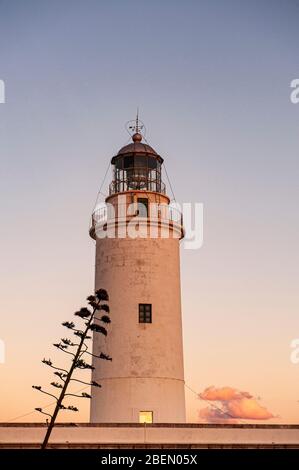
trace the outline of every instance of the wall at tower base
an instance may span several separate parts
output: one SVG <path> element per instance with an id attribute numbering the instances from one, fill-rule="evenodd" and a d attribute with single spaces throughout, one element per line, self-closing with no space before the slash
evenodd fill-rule
<path id="1" fill-rule="evenodd" d="M 108 379 L 109 385 L 109 393 L 105 393 L 105 379 L 101 379 L 102 388 L 96 391 L 98 398 L 97 402 L 92 402 L 92 406 L 95 403 L 95 408 L 91 408 L 92 411 L 91 416 L 94 422 L 111 422 L 110 416 L 117 416 L 118 422 L 123 423 L 131 422 L 139 423 L 139 410 L 151 410 L 153 413 L 153 419 L 155 423 L 163 422 L 163 416 L 166 422 L 185 422 L 185 409 L 182 405 L 185 399 L 184 388 L 184 380 L 161 378 L 143 378 L 137 377 L 135 378 L 120 378 Z M 123 395 L 123 400 L 119 398 L 120 390 Z M 148 396 L 145 407 L 144 396 Z M 161 400 L 163 403 L 163 408 L 161 411 Z M 110 408 L 113 407 L 113 415 Z M 102 406 L 104 410 L 100 413 Z"/>
<path id="2" fill-rule="evenodd" d="M 299 448 L 299 425 L 220 425 L 198 424 L 154 424 L 150 425 L 132 424 L 58 424 L 54 429 L 50 441 L 50 447 L 55 448 L 165 448 L 257 448 Z M 44 436 L 47 425 L 30 423 L 25 424 L 0 423 L 0 448 L 38 448 Z"/>

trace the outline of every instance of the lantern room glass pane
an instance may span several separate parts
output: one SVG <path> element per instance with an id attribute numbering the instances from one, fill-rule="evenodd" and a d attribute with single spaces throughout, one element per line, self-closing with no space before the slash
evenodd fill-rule
<path id="1" fill-rule="evenodd" d="M 124 162 L 124 168 L 133 168 L 134 166 L 134 157 L 132 156 L 127 156 L 123 158 Z"/>
<path id="2" fill-rule="evenodd" d="M 154 157 L 148 156 L 148 168 L 153 169 L 157 168 L 157 167 L 159 164 L 158 160 Z"/>
<path id="3" fill-rule="evenodd" d="M 145 156 L 135 156 L 134 161 L 135 167 L 140 168 L 140 167 L 145 168 L 147 168 L 147 157 Z"/>
<path id="4" fill-rule="evenodd" d="M 117 158 L 115 162 L 115 168 L 118 169 L 122 169 L 123 167 L 123 158 Z"/>

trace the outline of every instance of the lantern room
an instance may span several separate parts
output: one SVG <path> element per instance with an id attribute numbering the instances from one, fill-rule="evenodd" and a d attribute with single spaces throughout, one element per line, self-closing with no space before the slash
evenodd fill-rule
<path id="1" fill-rule="evenodd" d="M 147 144 L 142 142 L 142 135 L 137 131 L 132 137 L 133 142 L 121 148 L 117 155 L 112 158 L 111 163 L 113 167 L 113 179 L 110 185 L 109 191 L 110 195 L 127 191 L 141 190 L 155 192 L 165 194 L 165 185 L 162 181 L 161 170 L 163 158 L 157 154 L 155 150 Z"/>

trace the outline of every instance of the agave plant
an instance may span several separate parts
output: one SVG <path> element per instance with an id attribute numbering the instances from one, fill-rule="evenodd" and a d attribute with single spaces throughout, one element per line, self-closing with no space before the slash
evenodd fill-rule
<path id="1" fill-rule="evenodd" d="M 78 343 L 75 343 L 68 338 L 61 338 L 60 342 L 54 343 L 54 347 L 67 354 L 73 356 L 68 370 L 55 366 L 50 359 L 43 359 L 42 363 L 54 369 L 54 375 L 59 378 L 61 382 L 50 382 L 53 387 L 62 391 L 58 397 L 44 390 L 38 385 L 33 386 L 34 389 L 55 398 L 56 403 L 53 414 L 46 413 L 39 406 L 35 410 L 50 417 L 51 419 L 45 437 L 41 446 L 42 450 L 46 448 L 58 414 L 60 410 L 64 410 L 77 412 L 78 408 L 72 405 L 65 406 L 63 402 L 65 397 L 72 396 L 90 399 L 91 395 L 89 393 L 83 392 L 79 395 L 72 393 L 66 393 L 71 382 L 74 381 L 82 383 L 92 387 L 101 387 L 101 385 L 94 381 L 86 382 L 75 377 L 74 374 L 77 370 L 93 370 L 95 367 L 84 360 L 84 355 L 86 354 L 99 359 L 108 360 L 112 360 L 112 358 L 102 352 L 98 354 L 94 354 L 88 351 L 88 346 L 86 341 L 92 337 L 87 333 L 92 332 L 97 333 L 107 336 L 107 330 L 102 324 L 108 325 L 111 321 L 108 315 L 110 310 L 108 304 L 102 302 L 110 301 L 107 291 L 103 289 L 98 289 L 95 294 L 87 297 L 88 304 L 90 308 L 83 307 L 74 314 L 86 323 L 82 329 L 76 327 L 74 322 L 64 321 L 62 325 L 73 332 L 73 334 L 79 338 Z M 103 310 L 106 314 L 99 318 L 95 317 L 96 312 Z"/>

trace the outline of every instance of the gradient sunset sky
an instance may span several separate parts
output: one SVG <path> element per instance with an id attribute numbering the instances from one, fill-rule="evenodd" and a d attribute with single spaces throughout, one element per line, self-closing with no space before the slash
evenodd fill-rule
<path id="1" fill-rule="evenodd" d="M 275 1 L 191 0 L 35 1 L 0 0 L 0 77 L 6 84 L 6 104 L 0 104 L 1 211 L 0 336 L 6 345 L 6 360 L 0 367 L 0 421 L 43 421 L 38 413 L 29 414 L 33 408 L 51 402 L 30 388 L 32 384 L 45 385 L 52 380 L 51 372 L 39 361 L 44 357 L 59 358 L 50 345 L 65 334 L 60 322 L 67 320 L 93 290 L 95 246 L 88 233 L 91 212 L 109 160 L 128 139 L 123 124 L 135 116 L 137 105 L 147 128 L 147 141 L 164 157 L 177 200 L 181 202 L 202 202 L 204 206 L 204 244 L 200 250 L 181 250 L 181 265 L 185 366 L 186 388 L 188 421 L 200 422 L 199 410 L 208 404 L 195 396 L 211 386 L 220 387 L 228 386 L 251 394 L 275 416 L 272 423 L 299 423 L 299 366 L 290 362 L 290 342 L 299 336 L 299 231 L 298 212 L 299 190 L 299 106 L 290 102 L 290 82 L 299 76 L 298 52 L 299 36 L 299 1 Z M 79 404 L 80 416 L 61 415 L 61 420 L 89 421 L 87 401 Z"/>

